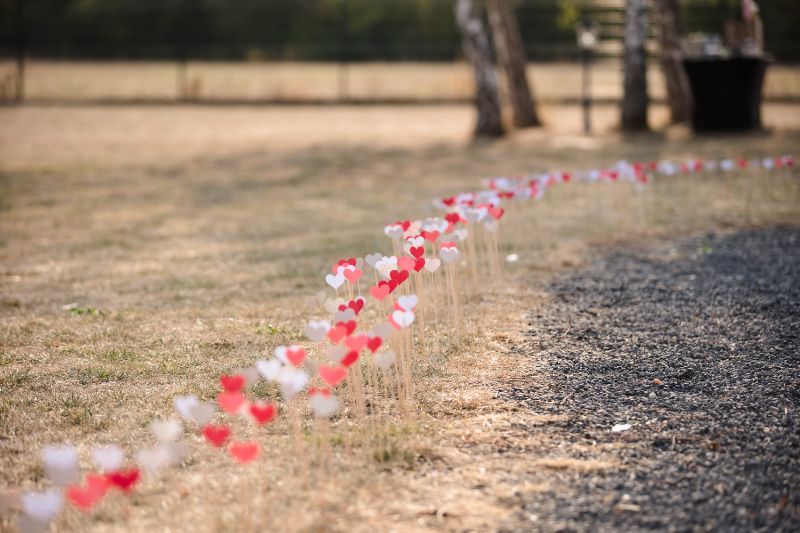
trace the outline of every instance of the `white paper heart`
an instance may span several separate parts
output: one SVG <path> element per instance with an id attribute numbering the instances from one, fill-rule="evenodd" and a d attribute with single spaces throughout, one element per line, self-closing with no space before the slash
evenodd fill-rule
<path id="1" fill-rule="evenodd" d="M 240 375 L 244 377 L 245 381 L 245 387 L 250 386 L 256 383 L 260 380 L 260 375 L 255 367 L 248 367 L 234 370 L 231 375 Z"/>
<path id="2" fill-rule="evenodd" d="M 283 364 L 289 364 L 286 354 L 287 350 L 286 346 L 280 345 L 282 346 L 277 346 L 274 350 L 274 357 Z"/>
<path id="3" fill-rule="evenodd" d="M 329 396 L 321 394 L 315 394 L 310 397 L 309 401 L 316 417 L 321 418 L 329 418 L 335 415 L 339 408 L 339 402 L 337 398 L 333 396 Z"/>
<path id="4" fill-rule="evenodd" d="M 431 273 L 433 273 L 438 270 L 441 265 L 441 260 L 437 258 L 432 258 L 428 259 L 427 258 L 424 268 Z"/>
<path id="5" fill-rule="evenodd" d="M 303 390 L 309 381 L 309 376 L 305 371 L 287 366 L 283 366 L 277 378 L 282 395 L 287 401 L 291 401 L 296 394 Z"/>
<path id="6" fill-rule="evenodd" d="M 172 455 L 167 447 L 161 446 L 138 450 L 135 454 L 135 459 L 137 463 L 143 470 L 151 472 L 156 472 L 171 465 L 172 461 Z"/>
<path id="7" fill-rule="evenodd" d="M 373 253 L 375 254 L 368 254 L 365 258 L 365 260 L 366 264 L 373 268 L 375 268 L 375 264 L 383 257 L 382 254 L 378 253 Z"/>
<path id="8" fill-rule="evenodd" d="M 416 235 L 418 236 L 411 237 L 406 239 L 406 244 L 413 247 L 419 247 L 423 246 L 425 241 L 423 236 Z"/>
<path id="9" fill-rule="evenodd" d="M 418 299 L 416 295 L 409 295 L 405 296 L 400 296 L 397 300 L 398 305 L 404 310 L 409 311 L 413 310 L 418 305 Z"/>
<path id="10" fill-rule="evenodd" d="M 275 359 L 265 360 L 261 359 L 256 362 L 256 367 L 264 378 L 270 381 L 276 381 L 281 371 L 283 366 L 281 362 Z"/>
<path id="11" fill-rule="evenodd" d="M 179 441 L 180 442 L 162 443 L 152 448 L 140 449 L 135 454 L 135 460 L 143 470 L 154 472 L 170 467 L 176 464 L 188 454 L 189 447 L 185 442 Z"/>
<path id="12" fill-rule="evenodd" d="M 459 253 L 458 249 L 453 247 L 448 247 L 440 249 L 440 254 L 441 260 L 445 263 L 451 263 L 455 261 L 458 257 Z"/>
<path id="13" fill-rule="evenodd" d="M 306 326 L 304 332 L 307 338 L 314 342 L 319 342 L 323 340 L 330 329 L 331 326 L 329 322 L 325 320 L 310 320 Z"/>
<path id="14" fill-rule="evenodd" d="M 51 445 L 43 448 L 41 452 L 41 457 L 44 470 L 48 478 L 52 480 L 56 485 L 63 486 L 76 482 L 79 478 L 78 456 L 77 451 L 72 445 Z"/>
<path id="15" fill-rule="evenodd" d="M 384 228 L 384 233 L 392 239 L 396 241 L 401 239 L 403 235 L 403 230 L 402 226 L 396 225 L 391 225 Z"/>
<path id="16" fill-rule="evenodd" d="M 101 470 L 106 472 L 116 470 L 120 468 L 124 462 L 125 454 L 123 450 L 118 446 L 112 444 L 112 445 L 94 447 L 91 452 L 92 460 L 99 466 Z"/>
<path id="17" fill-rule="evenodd" d="M 181 434 L 183 429 L 180 421 L 174 418 L 170 418 L 166 419 L 157 419 L 151 422 L 150 429 L 153 434 L 160 443 L 168 443 L 175 442 Z"/>
<path id="18" fill-rule="evenodd" d="M 392 314 L 392 320 L 399 326 L 403 328 L 410 326 L 414 322 L 415 318 L 413 311 L 409 311 L 395 310 Z"/>
<path id="19" fill-rule="evenodd" d="M 347 347 L 340 345 L 333 346 L 327 346 L 323 349 L 326 355 L 332 362 L 339 363 L 343 359 L 347 352 Z"/>
<path id="20" fill-rule="evenodd" d="M 394 363 L 396 359 L 396 355 L 393 351 L 389 350 L 389 351 L 380 352 L 375 354 L 373 359 L 376 366 L 384 370 L 386 370 L 391 367 Z"/>
<path id="21" fill-rule="evenodd" d="M 41 524 L 47 524 L 57 517 L 63 508 L 64 500 L 63 496 L 60 491 L 53 489 L 40 492 L 31 491 L 23 493 L 21 500 L 22 511 L 28 517 Z"/>
<path id="22" fill-rule="evenodd" d="M 194 422 L 199 426 L 203 426 L 208 423 L 216 412 L 216 408 L 215 404 L 208 402 L 199 402 L 190 409 L 190 420 Z"/>
<path id="23" fill-rule="evenodd" d="M 392 334 L 393 328 L 390 323 L 386 322 L 382 322 L 373 326 L 370 332 L 370 336 L 376 336 L 381 338 L 384 342 L 388 340 Z"/>
<path id="24" fill-rule="evenodd" d="M 347 307 L 343 311 L 337 310 L 334 314 L 334 321 L 338 323 L 339 322 L 346 322 L 354 319 L 356 315 L 354 309 Z"/>
<path id="25" fill-rule="evenodd" d="M 173 404 L 177 412 L 186 420 L 192 420 L 191 410 L 199 401 L 196 395 L 186 395 L 182 396 L 176 396 L 173 400 Z"/>
<path id="26" fill-rule="evenodd" d="M 340 268 L 338 273 L 334 276 L 333 274 L 328 274 L 325 276 L 325 280 L 328 285 L 335 289 L 337 289 L 345 282 L 345 278 L 342 272 L 343 268 Z"/>

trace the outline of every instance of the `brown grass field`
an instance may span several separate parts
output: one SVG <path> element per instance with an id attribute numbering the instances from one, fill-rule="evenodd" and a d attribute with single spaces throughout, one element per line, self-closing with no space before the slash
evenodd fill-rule
<path id="1" fill-rule="evenodd" d="M 494 144 L 468 143 L 472 114 L 468 107 L 157 107 L 45 106 L 0 108 L 0 258 L 2 265 L 0 316 L 0 490 L 43 486 L 37 451 L 47 443 L 73 442 L 87 465 L 90 447 L 99 443 L 118 442 L 130 452 L 149 441 L 147 425 L 153 417 L 171 415 L 173 395 L 191 393 L 213 398 L 219 374 L 248 366 L 280 344 L 300 341 L 303 322 L 312 315 L 304 302 L 322 287 L 322 275 L 335 259 L 389 249 L 381 227 L 395 219 L 425 215 L 432 196 L 477 188 L 482 176 L 584 168 L 629 159 L 780 155 L 798 151 L 800 106 L 770 105 L 765 110 L 766 134 L 694 138 L 681 128 L 626 139 L 613 131 L 614 108 L 597 109 L 598 136 L 577 136 L 578 111 L 567 107 L 545 107 L 548 129 L 518 133 Z M 713 175 L 661 179 L 641 193 L 628 186 L 573 185 L 551 191 L 540 203 L 510 217 L 504 251 L 522 256 L 467 303 L 464 334 L 459 341 L 433 328 L 421 346 L 426 356 L 414 365 L 415 408 L 410 416 L 390 416 L 367 428 L 345 417 L 335 422 L 329 437 L 335 453 L 328 467 L 313 466 L 316 434 L 310 424 L 303 440 L 288 439 L 286 422 L 275 423 L 261 438 L 265 453 L 253 468 L 241 468 L 191 434 L 192 458 L 183 466 L 144 480 L 130 499 L 113 495 L 89 516 L 68 508 L 56 526 L 63 531 L 237 531 L 252 530 L 333 531 L 497 529 L 516 507 L 519 495 L 553 487 L 520 481 L 522 472 L 563 470 L 586 476 L 618 466 L 609 460 L 578 461 L 526 453 L 536 443 L 520 442 L 507 453 L 497 453 L 500 444 L 516 438 L 515 423 L 548 424 L 549 417 L 513 410 L 494 394 L 498 383 L 524 379 L 526 367 L 507 353 L 526 331 L 527 312 L 543 298 L 538 286 L 554 272 L 582 264 L 591 246 L 651 240 L 670 235 L 800 221 L 800 185 L 796 171 L 753 172 L 740 179 Z M 386 444 L 380 456 L 373 454 L 376 435 Z M 63 306 L 99 311 L 80 314 Z"/>

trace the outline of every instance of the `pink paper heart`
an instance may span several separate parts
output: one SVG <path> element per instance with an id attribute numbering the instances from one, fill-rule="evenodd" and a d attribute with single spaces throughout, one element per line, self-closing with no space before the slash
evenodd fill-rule
<path id="1" fill-rule="evenodd" d="M 217 401 L 223 411 L 229 414 L 235 414 L 244 404 L 246 400 L 245 396 L 239 392 L 223 392 L 217 396 Z"/>
<path id="2" fill-rule="evenodd" d="M 346 368 L 340 367 L 332 367 L 323 365 L 319 367 L 318 373 L 321 379 L 330 387 L 334 387 L 344 380 L 347 374 Z"/>
<path id="3" fill-rule="evenodd" d="M 260 453 L 260 445 L 256 442 L 232 442 L 228 449 L 229 455 L 241 464 L 246 464 L 256 459 Z"/>

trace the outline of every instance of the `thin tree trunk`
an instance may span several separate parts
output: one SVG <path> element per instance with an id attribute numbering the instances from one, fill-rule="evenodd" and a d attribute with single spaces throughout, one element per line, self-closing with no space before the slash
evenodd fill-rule
<path id="1" fill-rule="evenodd" d="M 455 4 L 455 18 L 462 36 L 462 46 L 466 57 L 473 67 L 476 84 L 476 95 L 477 121 L 474 133 L 474 137 L 498 137 L 504 135 L 496 75 L 491 58 L 491 50 L 484 26 L 472 0 L 457 0 Z"/>
<path id="2" fill-rule="evenodd" d="M 489 0 L 487 4 L 493 39 L 500 64 L 505 72 L 513 111 L 514 126 L 520 128 L 541 126 L 536 110 L 526 72 L 526 62 L 524 48 L 516 17 L 508 0 Z"/>
<path id="3" fill-rule="evenodd" d="M 648 125 L 647 121 L 648 103 L 646 68 L 646 0 L 626 0 L 624 40 L 624 87 L 621 114 L 622 130 L 629 131 L 647 129 Z"/>
<path id="4" fill-rule="evenodd" d="M 692 100 L 688 78 L 683 65 L 680 41 L 681 29 L 678 0 L 654 0 L 654 18 L 657 26 L 660 51 L 660 64 L 665 80 L 672 123 L 684 122 L 689 120 L 691 112 Z"/>

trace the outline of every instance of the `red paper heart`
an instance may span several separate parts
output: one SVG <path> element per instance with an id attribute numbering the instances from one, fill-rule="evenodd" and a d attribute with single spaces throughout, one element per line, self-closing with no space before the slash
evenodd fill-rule
<path id="1" fill-rule="evenodd" d="M 344 380 L 347 374 L 346 369 L 341 367 L 331 367 L 322 365 L 319 368 L 318 372 L 321 379 L 330 387 L 334 387 Z"/>
<path id="2" fill-rule="evenodd" d="M 106 476 L 110 484 L 118 488 L 124 492 L 129 492 L 139 479 L 140 477 L 140 471 L 136 468 L 132 468 L 127 470 L 118 470 L 109 472 Z"/>
<path id="3" fill-rule="evenodd" d="M 301 365 L 306 356 L 305 350 L 301 347 L 290 347 L 285 351 L 286 358 L 293 366 L 298 367 Z"/>
<path id="4" fill-rule="evenodd" d="M 363 308 L 365 304 L 365 300 L 363 297 L 359 297 L 354 300 L 348 301 L 347 307 L 352 308 L 357 315 Z"/>
<path id="5" fill-rule="evenodd" d="M 277 412 L 277 407 L 274 403 L 260 404 L 255 403 L 249 406 L 249 411 L 257 424 L 261 425 L 270 422 L 275 419 Z"/>
<path id="6" fill-rule="evenodd" d="M 457 224 L 460 220 L 460 215 L 457 213 L 449 213 L 444 217 L 446 221 L 452 224 Z"/>
<path id="7" fill-rule="evenodd" d="M 336 327 L 344 327 L 347 335 L 351 335 L 356 328 L 357 328 L 357 324 L 355 320 L 349 320 L 351 321 L 344 322 L 340 322 L 336 324 Z"/>
<path id="8" fill-rule="evenodd" d="M 424 253 L 424 247 L 420 246 L 421 247 L 411 247 L 409 250 L 412 256 L 413 256 L 417 259 L 421 257 Z"/>
<path id="9" fill-rule="evenodd" d="M 237 412 L 246 401 L 244 395 L 239 392 L 224 392 L 217 395 L 217 400 L 222 410 L 229 414 L 233 414 Z"/>
<path id="10" fill-rule="evenodd" d="M 414 269 L 417 273 L 418 272 L 423 268 L 426 262 L 425 258 L 421 257 L 415 261 Z"/>
<path id="11" fill-rule="evenodd" d="M 379 285 L 370 287 L 369 291 L 371 296 L 377 300 L 381 301 L 389 295 L 390 289 L 388 283 L 383 285 Z"/>
<path id="12" fill-rule="evenodd" d="M 260 453 L 260 445 L 256 442 L 232 442 L 228 449 L 229 455 L 235 459 L 239 463 L 244 464 L 248 463 L 256 459 Z"/>
<path id="13" fill-rule="evenodd" d="M 97 474 L 87 474 L 85 480 L 85 486 L 73 485 L 67 489 L 67 496 L 73 505 L 84 511 L 88 511 L 90 509 L 104 497 L 110 485 L 110 483 L 106 476 Z"/>
<path id="14" fill-rule="evenodd" d="M 348 368 L 357 362 L 359 358 L 359 352 L 355 351 L 350 351 L 341 359 L 340 363 L 343 367 Z"/>
<path id="15" fill-rule="evenodd" d="M 217 447 L 221 447 L 229 438 L 231 431 L 229 427 L 224 425 L 214 425 L 208 424 L 202 428 L 202 433 L 206 440 L 214 446 Z"/>
<path id="16" fill-rule="evenodd" d="M 447 197 L 449 198 L 444 198 L 442 199 L 442 203 L 447 206 L 451 206 L 453 205 L 455 201 L 455 197 Z"/>
<path id="17" fill-rule="evenodd" d="M 381 346 L 383 341 L 382 341 L 381 337 L 373 337 L 368 340 L 367 345 L 367 346 L 373 353 L 377 351 L 380 347 Z"/>
<path id="18" fill-rule="evenodd" d="M 220 383 L 223 389 L 227 392 L 238 392 L 244 387 L 245 383 L 245 377 L 241 375 L 235 375 L 231 376 L 225 375 L 220 376 Z"/>
<path id="19" fill-rule="evenodd" d="M 504 213 L 504 209 L 500 207 L 490 207 L 488 210 L 489 214 L 496 220 L 498 220 L 502 217 Z"/>
<path id="20" fill-rule="evenodd" d="M 409 275 L 408 271 L 402 270 L 394 270 L 390 272 L 390 277 L 391 281 L 393 281 L 398 284 L 402 283 L 408 279 Z"/>

